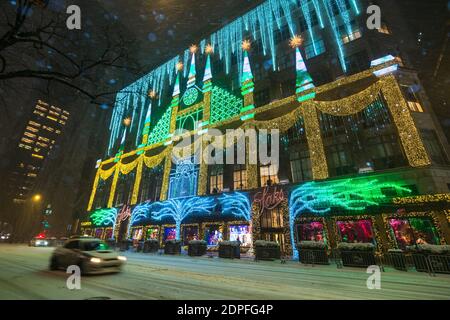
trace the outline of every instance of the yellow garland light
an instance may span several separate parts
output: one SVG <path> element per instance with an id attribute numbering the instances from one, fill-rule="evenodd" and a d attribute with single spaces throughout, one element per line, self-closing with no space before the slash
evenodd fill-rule
<path id="1" fill-rule="evenodd" d="M 319 121 L 316 109 L 307 105 L 300 110 L 303 110 L 303 114 L 305 130 L 309 151 L 310 149 L 310 156 L 312 168 L 313 179 L 317 180 L 329 178 L 328 168 L 323 142 L 321 134 Z"/>
<path id="2" fill-rule="evenodd" d="M 424 195 L 405 197 L 401 197 L 395 198 L 392 200 L 394 204 L 400 205 L 405 204 L 421 204 L 437 202 L 450 202 L 450 193 L 447 193 L 443 194 L 436 194 Z"/>

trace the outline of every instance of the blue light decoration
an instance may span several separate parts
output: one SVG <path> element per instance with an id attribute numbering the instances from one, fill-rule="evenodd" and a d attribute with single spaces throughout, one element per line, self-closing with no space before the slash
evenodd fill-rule
<path id="1" fill-rule="evenodd" d="M 397 64 L 390 66 L 373 72 L 373 73 L 375 76 L 380 77 L 394 72 L 398 70 L 398 64 Z"/>
<path id="2" fill-rule="evenodd" d="M 410 193 L 411 190 L 401 186 L 401 182 L 380 182 L 376 179 L 364 180 L 350 179 L 346 179 L 341 181 L 313 182 L 306 183 L 297 187 L 291 192 L 289 200 L 289 218 L 291 237 L 291 242 L 293 245 L 293 252 L 294 258 L 298 258 L 298 253 L 296 249 L 294 235 L 295 218 L 303 213 L 310 213 L 317 214 L 321 216 L 331 212 L 332 209 L 345 209 L 343 210 L 358 212 L 366 210 L 370 206 L 377 206 L 383 201 L 387 199 L 386 195 L 382 193 L 382 189 L 387 188 L 394 190 L 397 192 Z"/>
<path id="3" fill-rule="evenodd" d="M 374 67 L 387 62 L 393 61 L 395 59 L 394 56 L 390 55 L 387 55 L 380 58 L 376 59 L 375 59 L 371 61 L 371 67 Z"/>
<path id="4" fill-rule="evenodd" d="M 193 196 L 197 194 L 198 174 L 199 166 L 194 156 L 181 159 L 174 159 L 176 162 L 172 171 L 169 178 L 169 187 L 168 198 L 172 198 Z"/>
<path id="5" fill-rule="evenodd" d="M 190 197 L 186 198 L 171 199 L 161 202 L 155 202 L 150 205 L 150 217 L 155 220 L 160 221 L 165 218 L 170 218 L 174 220 L 176 225 L 176 239 L 180 241 L 180 236 L 181 224 L 185 218 L 191 215 L 198 214 L 211 214 L 216 206 L 216 202 L 214 198 L 210 197 Z"/>
<path id="6" fill-rule="evenodd" d="M 221 196 L 218 199 L 222 209 L 222 213 L 226 215 L 232 215 L 238 218 L 242 218 L 246 221 L 250 221 L 251 217 L 251 206 L 249 198 L 245 193 L 239 192 L 235 192 L 233 193 L 225 193 Z"/>
<path id="7" fill-rule="evenodd" d="M 152 203 L 150 202 L 146 202 L 136 206 L 132 211 L 130 219 L 128 224 L 127 231 L 127 238 L 130 238 L 131 227 L 135 224 L 139 222 L 148 218 L 148 214 Z"/>
<path id="8" fill-rule="evenodd" d="M 335 17 L 333 13 L 331 1 L 334 1 L 332 0 L 323 0 L 324 5 L 327 16 L 332 29 L 335 40 L 338 50 L 338 55 L 342 69 L 343 69 L 344 73 L 347 72 L 347 67 L 346 65 L 344 52 L 343 45 L 339 28 L 338 24 Z"/>

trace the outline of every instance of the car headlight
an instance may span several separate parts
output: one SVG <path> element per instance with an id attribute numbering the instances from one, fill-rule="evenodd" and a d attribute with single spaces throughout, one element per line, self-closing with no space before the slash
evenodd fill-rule
<path id="1" fill-rule="evenodd" d="M 95 263 L 100 263 L 102 260 L 100 258 L 96 258 L 94 257 L 90 259 L 90 262 Z"/>
<path id="2" fill-rule="evenodd" d="M 123 261 L 127 261 L 127 258 L 124 256 L 118 256 L 117 259 Z"/>
<path id="3" fill-rule="evenodd" d="M 45 241 L 43 243 L 45 246 L 49 244 L 47 243 L 49 242 Z"/>

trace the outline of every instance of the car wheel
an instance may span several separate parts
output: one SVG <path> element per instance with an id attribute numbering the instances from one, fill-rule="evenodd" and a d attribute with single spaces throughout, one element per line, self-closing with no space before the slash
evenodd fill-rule
<path id="1" fill-rule="evenodd" d="M 58 269 L 59 268 L 59 264 L 58 263 L 57 258 L 56 256 L 52 256 L 51 260 L 50 261 L 50 270 L 54 271 Z"/>

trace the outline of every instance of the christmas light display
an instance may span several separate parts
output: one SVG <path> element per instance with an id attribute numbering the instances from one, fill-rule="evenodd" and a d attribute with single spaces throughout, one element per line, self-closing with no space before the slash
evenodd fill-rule
<path id="1" fill-rule="evenodd" d="M 96 210 L 90 215 L 90 219 L 95 226 L 115 226 L 116 222 L 117 214 L 118 212 L 116 208 L 109 208 L 107 209 L 100 209 Z"/>
<path id="2" fill-rule="evenodd" d="M 128 224 L 127 231 L 127 238 L 130 238 L 131 227 L 135 225 L 137 223 L 148 218 L 148 214 L 150 209 L 151 203 L 152 202 L 146 202 L 136 206 L 132 211 L 131 214 Z"/>
<path id="3" fill-rule="evenodd" d="M 212 90 L 211 103 L 211 108 L 210 123 L 213 124 L 218 123 L 239 114 L 241 109 L 243 105 L 243 100 L 237 97 L 223 89 L 217 86 L 213 86 Z"/>
<path id="4" fill-rule="evenodd" d="M 391 188 L 397 192 L 406 193 L 410 193 L 410 190 L 401 186 L 400 183 L 386 182 L 380 182 L 376 179 L 366 180 L 346 179 L 341 181 L 321 182 L 312 182 L 306 183 L 297 187 L 291 192 L 289 200 L 289 218 L 291 238 L 292 244 L 294 241 L 294 227 L 296 218 L 304 213 L 311 213 L 321 215 L 330 213 L 332 209 L 351 211 L 357 212 L 363 211 L 370 206 L 378 206 L 382 201 L 386 200 L 386 196 L 382 192 L 382 188 Z M 298 254 L 294 247 L 294 256 Z"/>
<path id="5" fill-rule="evenodd" d="M 219 201 L 223 214 L 228 215 L 232 215 L 238 218 L 242 218 L 246 221 L 251 221 L 251 208 L 250 201 L 247 195 L 241 192 L 235 192 L 233 193 L 225 193 L 219 197 Z"/>
<path id="6" fill-rule="evenodd" d="M 150 211 L 150 217 L 155 220 L 160 221 L 166 218 L 170 218 L 174 220 L 176 225 L 176 239 L 180 240 L 180 231 L 183 220 L 189 216 L 195 214 L 200 215 L 211 214 L 216 205 L 215 199 L 210 197 L 191 197 L 187 198 L 170 199 L 166 201 L 152 203 L 149 209 Z"/>

